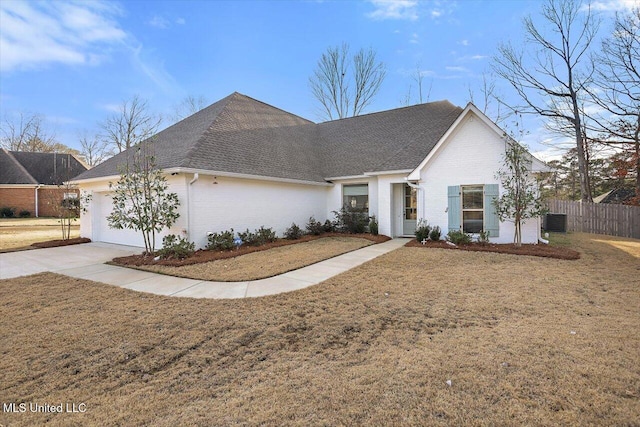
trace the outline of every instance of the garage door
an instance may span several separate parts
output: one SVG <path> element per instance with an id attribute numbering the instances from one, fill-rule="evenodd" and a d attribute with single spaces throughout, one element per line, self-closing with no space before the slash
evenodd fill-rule
<path id="1" fill-rule="evenodd" d="M 94 204 L 94 220 L 93 224 L 95 232 L 92 240 L 96 241 L 126 245 L 144 247 L 144 241 L 140 232 L 132 230 L 126 229 L 121 230 L 113 229 L 108 226 L 107 216 L 112 212 L 112 198 L 110 192 L 99 192 L 94 194 L 93 198 Z"/>

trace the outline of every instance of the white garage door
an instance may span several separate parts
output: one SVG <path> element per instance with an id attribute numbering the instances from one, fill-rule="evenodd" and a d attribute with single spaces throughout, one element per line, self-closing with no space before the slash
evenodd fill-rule
<path id="1" fill-rule="evenodd" d="M 120 230 L 110 228 L 108 224 L 107 217 L 112 211 L 112 200 L 111 193 L 107 192 L 94 193 L 93 199 L 95 208 L 94 209 L 95 215 L 93 224 L 95 228 L 95 232 L 92 240 L 96 241 L 126 245 L 144 247 L 144 241 L 140 232 L 127 229 Z"/>

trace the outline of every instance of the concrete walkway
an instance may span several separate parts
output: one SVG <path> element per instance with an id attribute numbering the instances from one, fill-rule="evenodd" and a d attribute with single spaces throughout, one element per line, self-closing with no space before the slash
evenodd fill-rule
<path id="1" fill-rule="evenodd" d="M 403 246 L 410 239 L 394 239 L 383 243 L 374 245 L 357 250 L 293 271 L 269 278 L 242 282 L 215 282 L 181 278 L 104 264 L 115 257 L 131 255 L 140 252 L 140 248 L 101 243 L 92 243 L 55 248 L 42 249 L 0 254 L 0 279 L 4 279 L 46 271 L 118 286 L 137 291 L 169 296 L 222 299 L 228 299 L 265 296 L 298 290 L 317 284 L 341 273 Z"/>

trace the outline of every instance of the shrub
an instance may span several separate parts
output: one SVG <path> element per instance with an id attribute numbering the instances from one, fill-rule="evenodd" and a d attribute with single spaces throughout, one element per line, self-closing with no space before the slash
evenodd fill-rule
<path id="1" fill-rule="evenodd" d="M 323 224 L 318 221 L 315 220 L 314 216 L 311 216 L 306 226 L 307 233 L 313 235 L 319 235 L 323 233 L 324 229 Z"/>
<path id="2" fill-rule="evenodd" d="M 242 241 L 243 243 L 248 245 L 251 246 L 259 246 L 257 234 L 253 233 L 247 228 L 244 232 L 238 232 L 238 236 Z"/>
<path id="3" fill-rule="evenodd" d="M 30 211 L 26 210 L 23 210 L 19 212 L 19 217 L 23 218 L 27 218 L 31 216 L 31 215 Z"/>
<path id="4" fill-rule="evenodd" d="M 260 228 L 255 230 L 252 232 L 248 229 L 244 232 L 239 232 L 238 235 L 245 245 L 246 244 L 252 246 L 260 246 L 265 244 L 276 240 L 276 233 L 270 228 L 266 228 L 262 225 Z"/>
<path id="5" fill-rule="evenodd" d="M 336 217 L 335 226 L 337 231 L 345 233 L 350 233 L 359 234 L 364 233 L 369 222 L 369 217 L 365 212 L 357 211 L 350 208 L 345 205 L 338 211 L 333 211 L 333 213 Z"/>
<path id="6" fill-rule="evenodd" d="M 431 229 L 431 227 L 429 226 L 427 221 L 423 219 L 420 219 L 417 224 L 416 229 L 414 233 L 418 242 L 422 242 L 424 240 L 428 239 Z"/>
<path id="7" fill-rule="evenodd" d="M 234 249 L 234 232 L 233 227 L 232 229 L 218 233 L 212 233 L 208 235 L 208 243 L 205 249 L 212 250 L 230 250 Z"/>
<path id="8" fill-rule="evenodd" d="M 429 234 L 429 238 L 433 241 L 439 241 L 441 237 L 441 230 L 439 226 L 435 226 L 431 231 Z"/>
<path id="9" fill-rule="evenodd" d="M 0 217 L 5 218 L 13 218 L 15 214 L 15 208 L 9 207 L 4 207 L 0 208 Z"/>
<path id="10" fill-rule="evenodd" d="M 294 240 L 298 239 L 302 237 L 304 233 L 302 231 L 299 226 L 298 226 L 294 223 L 292 223 L 291 227 L 287 228 L 284 233 L 284 237 L 287 239 Z"/>
<path id="11" fill-rule="evenodd" d="M 195 251 L 195 245 L 193 242 L 189 242 L 187 239 L 171 234 L 163 237 L 163 248 L 156 253 L 163 259 L 183 259 L 192 256 Z"/>
<path id="12" fill-rule="evenodd" d="M 270 242 L 274 242 L 276 239 L 276 235 L 275 231 L 270 228 L 265 228 L 262 225 L 259 229 L 255 230 L 256 239 L 257 245 L 262 245 Z"/>
<path id="13" fill-rule="evenodd" d="M 323 225 L 323 231 L 328 233 L 336 231 L 335 230 L 335 226 L 333 222 L 327 219 Z"/>
<path id="14" fill-rule="evenodd" d="M 481 231 L 480 231 L 478 236 L 477 239 L 478 243 L 482 245 L 487 245 L 489 242 L 490 231 L 489 230 L 485 231 L 483 230 Z"/>
<path id="15" fill-rule="evenodd" d="M 378 223 L 376 218 L 374 214 L 370 219 L 369 226 L 369 232 L 373 235 L 378 235 L 378 231 L 379 231 L 378 227 Z"/>
<path id="16" fill-rule="evenodd" d="M 457 230 L 453 230 L 455 231 L 450 231 L 447 235 L 447 239 L 453 243 L 457 245 L 462 244 L 467 244 L 471 243 L 472 240 L 470 235 L 461 231 Z"/>

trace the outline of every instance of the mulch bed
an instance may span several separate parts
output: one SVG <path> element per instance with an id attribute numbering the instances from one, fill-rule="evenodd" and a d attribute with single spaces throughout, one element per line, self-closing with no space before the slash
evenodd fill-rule
<path id="1" fill-rule="evenodd" d="M 294 240 L 284 239 L 279 239 L 274 242 L 259 246 L 248 246 L 244 245 L 237 249 L 226 251 L 216 251 L 201 249 L 195 252 L 193 256 L 183 259 L 165 259 L 154 261 L 153 256 L 143 255 L 135 255 L 115 258 L 111 261 L 114 264 L 128 266 L 157 265 L 178 266 L 182 266 L 208 262 L 216 260 L 231 258 L 251 253 L 289 245 L 311 241 L 326 237 L 351 237 L 367 239 L 375 243 L 381 243 L 390 240 L 390 237 L 381 235 L 361 234 L 333 233 L 326 233 L 318 236 L 312 235 L 304 236 L 299 239 Z"/>
<path id="2" fill-rule="evenodd" d="M 42 242 L 38 242 L 31 245 L 32 247 L 39 248 L 49 248 L 63 246 L 73 245 L 77 244 L 90 243 L 92 239 L 79 237 L 65 240 L 54 240 Z"/>
<path id="3" fill-rule="evenodd" d="M 465 245 L 452 246 L 443 241 L 434 242 L 429 240 L 425 245 L 413 239 L 404 246 L 410 247 L 435 248 L 461 250 L 483 252 L 491 252 L 507 254 L 535 256 L 552 258 L 566 260 L 576 260 L 580 258 L 580 253 L 571 249 L 541 244 L 527 244 L 517 247 L 513 244 L 488 244 L 482 245 L 478 243 L 473 243 Z"/>

